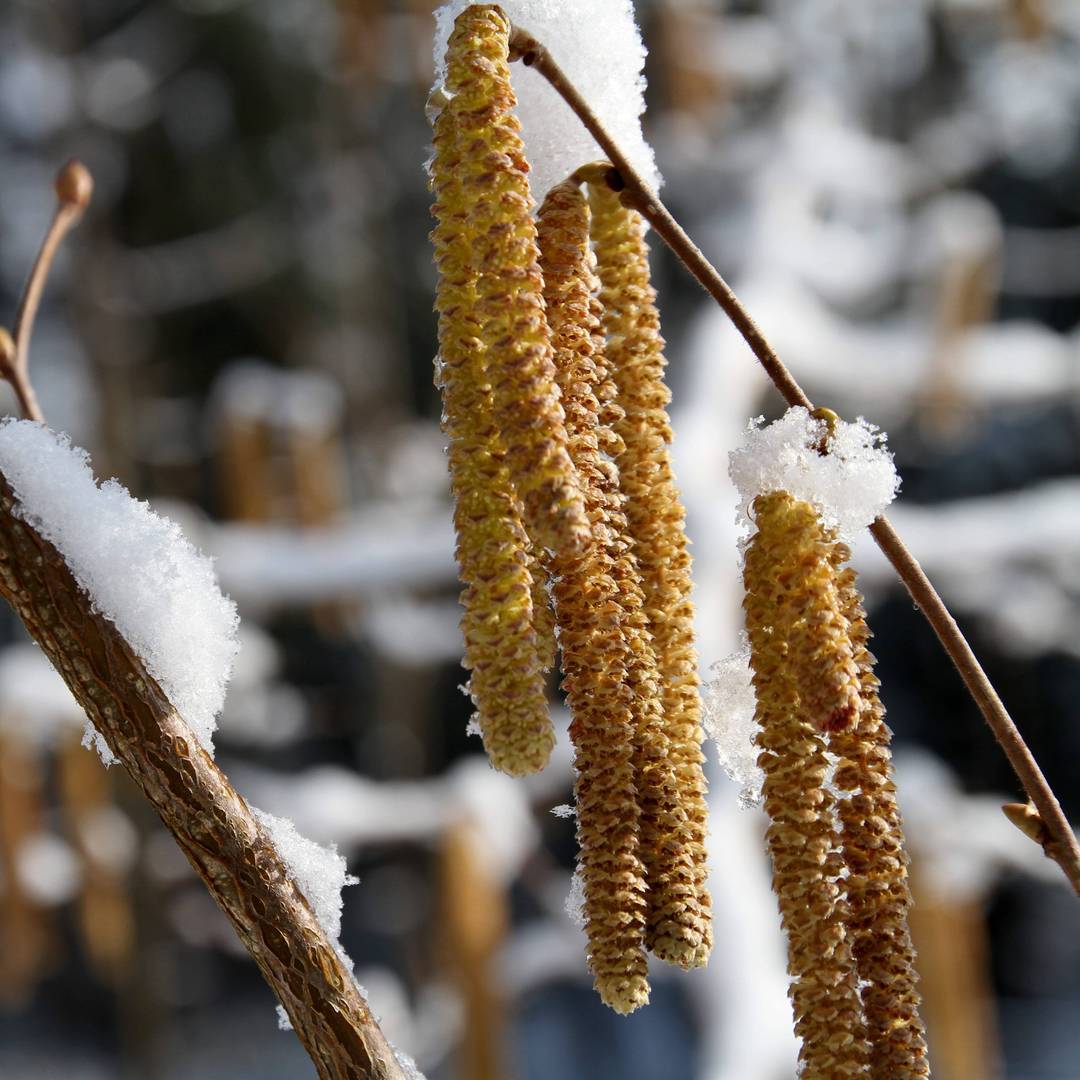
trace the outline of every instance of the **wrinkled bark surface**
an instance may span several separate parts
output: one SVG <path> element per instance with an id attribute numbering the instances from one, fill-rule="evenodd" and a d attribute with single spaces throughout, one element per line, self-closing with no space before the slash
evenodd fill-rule
<path id="1" fill-rule="evenodd" d="M 0 475 L 0 591 L 64 679 L 93 724 L 156 810 L 226 915 L 289 1015 L 292 1024 L 323 1080 L 403 1080 L 402 1071 L 357 986 L 246 803 L 207 754 L 111 621 L 96 611 L 55 548 L 15 515 L 17 503 L 4 478 Z"/>

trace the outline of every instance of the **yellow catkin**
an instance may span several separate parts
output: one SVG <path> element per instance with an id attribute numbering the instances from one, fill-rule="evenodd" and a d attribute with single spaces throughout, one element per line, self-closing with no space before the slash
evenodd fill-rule
<path id="1" fill-rule="evenodd" d="M 865 1075 L 868 1049 L 855 968 L 845 928 L 846 911 L 840 891 L 841 859 L 832 808 L 834 800 L 825 786 L 829 768 L 823 737 L 802 714 L 790 663 L 789 637 L 804 602 L 798 570 L 808 551 L 826 543 L 817 516 L 809 505 L 781 492 L 760 496 L 753 503 L 758 530 L 748 546 L 744 569 L 746 618 L 757 703 L 759 762 L 765 774 L 763 789 L 770 824 L 767 834 L 776 892 L 787 939 L 796 1035 L 800 1037 L 801 1076 L 809 1080 Z"/>
<path id="2" fill-rule="evenodd" d="M 583 888 L 589 962 L 601 1000 L 622 1014 L 648 1002 L 647 964 L 644 948 L 647 906 L 641 811 L 635 777 L 635 737 L 644 699 L 658 700 L 654 671 L 649 682 L 647 641 L 631 640 L 624 589 L 629 585 L 622 521 L 619 517 L 618 474 L 608 459 L 613 434 L 599 422 L 602 370 L 597 366 L 589 325 L 589 289 L 586 203 L 574 185 L 564 184 L 550 191 L 539 213 L 546 296 L 551 316 L 558 375 L 565 405 L 571 457 L 582 481 L 592 540 L 581 554 L 556 556 L 552 561 L 556 615 L 575 754 L 579 865 Z"/>
<path id="3" fill-rule="evenodd" d="M 799 552 L 799 562 L 785 567 L 785 573 L 798 583 L 798 588 L 790 592 L 792 622 L 788 638 L 789 662 L 802 716 L 820 732 L 848 731 L 855 723 L 861 711 L 860 685 L 847 618 L 841 608 L 832 556 L 831 539 L 819 528 L 821 543 L 804 545 Z"/>
<path id="4" fill-rule="evenodd" d="M 547 764 L 554 742 L 532 613 L 532 581 L 526 567 L 525 536 L 492 414 L 483 347 L 478 337 L 474 284 L 477 276 L 467 229 L 468 205 L 460 183 L 460 146 L 456 134 L 455 106 L 452 101 L 436 121 L 432 171 L 437 225 L 432 235 L 439 272 L 436 308 L 439 313 L 439 381 L 444 399 L 444 429 L 449 439 L 449 464 L 455 507 L 456 550 L 462 583 L 464 664 L 471 673 L 469 687 L 485 746 L 495 767 L 515 776 L 537 771 Z"/>
<path id="5" fill-rule="evenodd" d="M 469 241 L 479 275 L 476 282 L 477 332 L 487 347 L 488 369 L 495 411 L 513 483 L 523 503 L 528 533 L 541 548 L 570 552 L 581 550 L 589 535 L 579 483 L 568 454 L 564 419 L 555 382 L 551 343 L 544 308 L 532 201 L 508 65 L 509 21 L 496 5 L 477 5 L 466 8 L 457 19 L 448 45 L 446 89 L 451 96 L 461 152 L 460 175 L 468 212 Z"/>
<path id="6" fill-rule="evenodd" d="M 907 923 L 911 901 L 901 820 L 896 798 L 889 748 L 891 734 L 886 724 L 873 667 L 875 661 L 867 646 L 870 635 L 853 569 L 844 566 L 851 554 L 843 544 L 835 543 L 832 552 L 841 607 L 848 622 L 861 686 L 861 713 L 855 729 L 834 733 L 829 740 L 829 750 L 839 758 L 835 776 L 836 787 L 846 794 L 837 805 L 842 827 L 842 851 L 848 870 L 846 884 L 849 913 L 849 933 L 860 979 L 870 1045 L 870 1076 L 877 1080 L 907 1080 L 930 1075 L 924 1029 L 920 1020 L 915 955 Z"/>
<path id="7" fill-rule="evenodd" d="M 706 958 L 710 913 L 699 904 L 693 856 L 694 834 L 680 799 L 678 782 L 663 721 L 661 684 L 644 607 L 644 596 L 614 459 L 619 457 L 623 442 L 613 429 L 623 416 L 604 354 L 594 261 L 589 244 L 589 208 L 577 183 L 565 182 L 550 191 L 540 210 L 541 257 L 559 377 L 566 404 L 572 456 L 585 485 L 588 505 L 602 511 L 592 521 L 595 545 L 602 546 L 610 569 L 617 622 L 625 670 L 625 685 L 629 689 L 633 739 L 633 770 L 640 813 L 640 854 L 647 878 L 646 945 L 657 957 L 686 968 L 699 965 Z"/>
<path id="8" fill-rule="evenodd" d="M 663 689 L 664 720 L 680 790 L 680 802 L 686 812 L 692 834 L 691 855 L 695 869 L 696 907 L 707 915 L 712 903 L 706 886 L 708 873 L 705 844 L 707 833 L 706 784 L 703 769 L 701 710 L 697 654 L 694 646 L 691 562 L 685 528 L 685 512 L 675 483 L 669 449 L 673 435 L 666 409 L 671 396 L 663 380 L 665 361 L 655 294 L 651 284 L 643 221 L 636 212 L 622 207 L 616 194 L 598 182 L 590 185 L 593 240 L 596 254 L 608 358 L 624 414 L 616 429 L 625 444 L 617 459 L 622 489 L 627 498 L 626 512 L 642 578 L 646 612 Z M 712 944 L 711 925 L 706 917 L 704 939 L 697 962 L 704 963 Z"/>

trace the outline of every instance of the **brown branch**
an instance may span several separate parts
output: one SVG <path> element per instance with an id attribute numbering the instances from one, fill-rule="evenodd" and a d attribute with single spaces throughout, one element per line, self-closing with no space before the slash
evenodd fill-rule
<path id="1" fill-rule="evenodd" d="M 524 30 L 515 27 L 511 37 L 511 56 L 536 69 L 565 100 L 613 164 L 604 179 L 626 204 L 637 210 L 730 318 L 787 404 L 812 410 L 814 406 L 721 275 L 698 248 L 630 162 L 577 89 L 539 41 Z M 1043 846 L 1048 856 L 1058 862 L 1078 896 L 1080 892 L 1080 846 L 1058 801 L 1038 765 L 944 602 L 884 515 L 871 525 L 869 530 L 938 637 L 998 741 L 1040 817 L 1049 839 Z"/>
<path id="2" fill-rule="evenodd" d="M 93 724 L 154 807 L 233 926 L 283 1006 L 323 1080 L 403 1080 L 403 1074 L 355 982 L 250 809 L 207 753 L 196 743 L 189 728 L 111 621 L 95 610 L 55 548 L 16 515 L 16 499 L 0 475 L 0 591 L 63 678 Z"/>

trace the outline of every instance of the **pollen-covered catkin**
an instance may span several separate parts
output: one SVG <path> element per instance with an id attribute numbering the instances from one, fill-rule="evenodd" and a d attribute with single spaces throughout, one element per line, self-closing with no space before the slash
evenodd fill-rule
<path id="1" fill-rule="evenodd" d="M 842 827 L 842 851 L 848 871 L 846 882 L 849 934 L 860 980 L 870 1045 L 870 1076 L 876 1080 L 908 1080 L 929 1075 L 928 1054 L 920 1015 L 914 952 L 908 927 L 908 914 L 911 904 L 905 847 L 892 773 L 888 730 L 873 668 L 875 660 L 867 647 L 870 635 L 853 569 L 844 566 L 851 554 L 845 545 L 836 542 L 831 549 L 841 607 L 847 620 L 861 687 L 861 710 L 856 727 L 830 735 L 828 748 L 839 759 L 834 784 L 843 794 L 837 805 Z"/>
<path id="2" fill-rule="evenodd" d="M 770 822 L 767 835 L 776 892 L 788 945 L 790 988 L 800 1046 L 801 1076 L 809 1080 L 865 1075 L 868 1051 L 862 1006 L 845 926 L 846 912 L 840 889 L 841 861 L 832 808 L 833 799 L 825 785 L 829 768 L 823 737 L 802 714 L 791 666 L 790 634 L 803 606 L 800 571 L 806 549 L 823 543 L 821 525 L 812 507 L 781 492 L 759 496 L 754 503 L 757 531 L 747 548 L 744 570 L 746 619 L 757 704 L 759 763 L 765 774 L 763 791 Z"/>
<path id="3" fill-rule="evenodd" d="M 847 618 L 841 609 L 832 557 L 831 538 L 820 525 L 815 530 L 808 527 L 807 542 L 798 549 L 797 560 L 784 570 L 798 581 L 798 589 L 789 593 L 792 619 L 788 642 L 789 662 L 802 717 L 820 732 L 846 731 L 856 723 L 861 709 L 860 687 Z"/>
<path id="4" fill-rule="evenodd" d="M 583 553 L 552 558 L 556 614 L 575 753 L 579 857 L 590 968 L 602 1000 L 619 1013 L 628 1013 L 648 1001 L 647 965 L 644 948 L 646 921 L 646 869 L 642 856 L 641 814 L 634 768 L 635 738 L 644 695 L 656 698 L 655 680 L 649 681 L 642 641 L 631 642 L 621 587 L 627 584 L 618 519 L 618 475 L 606 457 L 612 433 L 599 425 L 596 391 L 602 380 L 588 326 L 589 296 L 586 205 L 577 188 L 567 183 L 551 190 L 541 209 L 539 223 L 547 300 L 550 308 L 559 382 L 565 404 L 571 456 L 582 481 L 592 538 Z"/>
<path id="5" fill-rule="evenodd" d="M 469 689 L 486 748 L 495 767 L 514 775 L 536 772 L 548 762 L 554 741 L 532 616 L 532 582 L 526 566 L 525 536 L 493 418 L 482 343 L 478 337 L 474 289 L 477 271 L 473 264 L 467 226 L 468 205 L 459 180 L 461 147 L 456 134 L 455 106 L 453 101 L 436 121 L 433 172 L 435 230 L 432 234 L 439 274 L 436 308 L 439 313 L 439 381 L 444 401 L 443 425 L 449 440 L 449 464 L 455 507 L 456 551 L 462 583 L 464 663 L 471 673 Z"/>
<path id="6" fill-rule="evenodd" d="M 615 464 L 623 443 L 612 427 L 623 417 L 604 354 L 593 256 L 589 246 L 589 208 L 578 184 L 568 181 L 551 189 L 540 210 L 541 258 L 559 377 L 566 404 L 572 454 L 586 490 L 587 506 L 593 511 L 594 544 L 602 547 L 608 563 L 630 703 L 633 740 L 633 772 L 640 812 L 640 853 L 647 879 L 646 945 L 659 958 L 683 967 L 698 966 L 706 956 L 710 912 L 700 904 L 695 882 L 694 835 L 679 796 L 679 787 L 663 722 L 661 685 L 644 608 L 644 597 Z"/>
<path id="7" fill-rule="evenodd" d="M 628 521 L 642 579 L 646 613 L 663 689 L 663 714 L 680 791 L 680 802 L 688 817 L 695 874 L 696 906 L 706 914 L 711 907 L 705 844 L 707 833 L 706 784 L 703 769 L 700 682 L 694 641 L 691 566 L 684 510 L 675 482 L 669 453 L 672 431 L 666 409 L 671 396 L 663 380 L 665 360 L 655 293 L 651 284 L 643 221 L 638 213 L 622 206 L 617 195 L 601 183 L 590 183 L 591 232 L 596 252 L 608 363 L 614 377 L 623 414 L 615 429 L 624 442 L 617 459 Z M 706 917 L 704 938 L 697 963 L 705 963 L 712 942 L 711 925 Z"/>
<path id="8" fill-rule="evenodd" d="M 474 5 L 460 13 L 448 43 L 446 88 L 451 97 L 461 151 L 459 170 L 465 202 L 470 245 L 479 274 L 476 281 L 477 334 L 486 345 L 493 402 L 512 481 L 522 501 L 528 533 L 539 546 L 557 551 L 579 551 L 589 538 L 579 482 L 569 457 L 563 415 L 555 382 L 550 336 L 544 309 L 532 200 L 508 67 L 509 21 L 496 5 Z"/>

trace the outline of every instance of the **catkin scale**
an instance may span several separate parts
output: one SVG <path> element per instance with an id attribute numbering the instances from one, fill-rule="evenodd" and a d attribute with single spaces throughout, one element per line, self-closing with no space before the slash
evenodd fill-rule
<path id="1" fill-rule="evenodd" d="M 457 19 L 448 46 L 447 86 L 462 151 L 458 174 L 468 203 L 471 250 L 479 273 L 475 285 L 477 318 L 487 351 L 493 405 L 514 487 L 522 500 L 527 531 L 539 547 L 564 552 L 581 551 L 589 535 L 579 482 L 568 455 L 564 418 L 555 382 L 550 335 L 545 313 L 531 198 L 508 66 L 509 22 L 497 5 L 478 5 L 467 8 Z"/>
<path id="2" fill-rule="evenodd" d="M 537 771 L 547 764 L 554 742 L 533 618 L 533 582 L 526 564 L 526 538 L 492 410 L 483 331 L 476 307 L 475 287 L 479 272 L 474 261 L 470 226 L 471 198 L 460 182 L 462 155 L 456 102 L 451 101 L 436 120 L 432 171 L 437 225 L 432 234 L 439 273 L 436 307 L 439 317 L 438 381 L 444 398 L 443 428 L 449 439 L 449 466 L 455 506 L 456 551 L 462 582 L 464 664 L 471 674 L 469 688 L 484 742 L 494 766 L 515 776 Z M 450 71 L 460 83 L 466 76 L 469 55 L 458 41 L 448 54 Z"/>
<path id="3" fill-rule="evenodd" d="M 629 527 L 642 580 L 646 616 L 662 684 L 664 725 L 679 788 L 679 801 L 687 817 L 690 855 L 694 866 L 694 906 L 704 914 L 704 935 L 695 964 L 705 964 L 712 944 L 706 856 L 707 812 L 698 664 L 694 641 L 691 564 L 683 507 L 675 484 L 669 448 L 673 436 L 666 408 L 671 396 L 662 378 L 666 361 L 640 214 L 622 206 L 616 194 L 600 182 L 590 183 L 591 229 L 597 260 L 607 357 L 616 384 L 622 415 L 614 427 L 624 444 L 617 460 Z"/>
<path id="4" fill-rule="evenodd" d="M 635 741 L 643 708 L 659 700 L 647 642 L 631 627 L 623 589 L 633 587 L 619 504 L 618 473 L 603 454 L 610 452 L 614 435 L 597 420 L 602 409 L 595 393 L 605 383 L 589 326 L 590 280 L 586 202 L 575 184 L 556 185 L 541 206 L 539 224 L 542 263 L 559 381 L 565 408 L 571 458 L 581 479 L 592 540 L 580 554 L 552 556 L 553 591 L 577 773 L 575 793 L 589 965 L 602 1000 L 619 1013 L 628 1013 L 649 1000 L 645 951 L 647 868 L 643 860 L 642 825 L 644 820 L 635 770 Z"/>
<path id="5" fill-rule="evenodd" d="M 833 798 L 825 786 L 830 769 L 823 737 L 801 709 L 791 646 L 792 631 L 807 603 L 798 569 L 813 551 L 828 549 L 817 516 L 810 506 L 780 492 L 759 496 L 753 504 L 758 530 L 748 545 L 744 568 L 746 618 L 757 703 L 759 763 L 765 775 L 763 791 L 770 824 L 766 835 L 773 866 L 773 882 L 787 939 L 796 1035 L 801 1037 L 800 1060 L 807 1080 L 865 1075 L 868 1049 L 856 974 L 845 925 L 846 907 L 839 887 L 842 862 L 833 814 Z"/>

